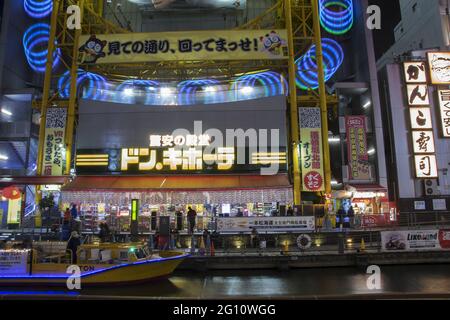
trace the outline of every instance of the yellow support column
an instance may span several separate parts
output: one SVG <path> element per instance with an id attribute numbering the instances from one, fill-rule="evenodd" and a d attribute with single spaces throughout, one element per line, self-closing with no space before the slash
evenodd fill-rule
<path id="1" fill-rule="evenodd" d="M 321 39 L 320 18 L 318 4 L 318 0 L 311 0 L 312 5 L 313 17 L 314 40 L 316 47 L 316 57 L 318 69 L 319 95 L 320 99 L 321 119 L 322 125 L 323 157 L 325 176 L 325 192 L 329 194 L 331 191 L 331 176 L 330 153 L 328 137 L 328 128 L 327 105 L 327 101 L 324 72 L 323 55 Z"/>
<path id="2" fill-rule="evenodd" d="M 300 156 L 299 126 L 296 83 L 295 81 L 296 73 L 294 46 L 294 32 L 293 32 L 291 0 L 284 0 L 286 27 L 288 35 L 289 59 L 288 63 L 289 71 L 289 85 L 290 107 L 290 118 L 291 140 L 290 147 L 292 150 L 291 154 L 293 162 L 294 200 L 295 205 L 301 205 L 301 185 L 300 166 L 299 162 Z"/>
<path id="3" fill-rule="evenodd" d="M 72 63 L 70 73 L 70 94 L 69 101 L 67 122 L 66 131 L 66 142 L 65 140 L 66 148 L 66 163 L 65 174 L 68 175 L 70 174 L 72 154 L 73 144 L 73 139 L 75 116 L 77 97 L 77 80 L 78 62 L 79 49 L 79 38 L 81 34 L 81 30 L 75 30 L 73 49 L 72 56 Z M 84 0 L 79 0 L 78 4 L 80 8 L 81 20 L 83 22 Z"/>
<path id="4" fill-rule="evenodd" d="M 48 49 L 44 81 L 43 88 L 43 92 L 41 110 L 41 117 L 39 133 L 38 155 L 37 158 L 37 171 L 38 175 L 42 175 L 43 167 L 43 156 L 45 136 L 46 119 L 46 115 L 50 96 L 50 91 L 52 71 L 53 61 L 53 55 L 55 48 L 56 29 L 60 0 L 55 0 L 53 4 L 53 9 L 51 17 L 51 27 L 49 36 Z"/>

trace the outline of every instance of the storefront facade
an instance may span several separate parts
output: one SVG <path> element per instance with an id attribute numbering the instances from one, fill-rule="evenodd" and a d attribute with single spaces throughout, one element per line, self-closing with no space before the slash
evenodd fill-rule
<path id="1" fill-rule="evenodd" d="M 129 219 L 131 199 L 140 199 L 141 230 L 154 230 L 150 216 L 170 215 L 174 222 L 177 210 L 185 214 L 189 206 L 198 212 L 198 229 L 207 228 L 213 217 L 249 217 L 278 215 L 292 203 L 292 189 L 287 172 L 286 104 L 283 96 L 230 103 L 206 105 L 152 107 L 139 105 L 128 105 L 85 100 L 80 103 L 80 117 L 77 132 L 76 178 L 64 187 L 62 193 L 62 207 L 68 207 L 73 203 L 77 204 L 84 219 L 86 229 L 95 229 L 98 220 L 110 221 L 121 231 L 126 231 Z"/>

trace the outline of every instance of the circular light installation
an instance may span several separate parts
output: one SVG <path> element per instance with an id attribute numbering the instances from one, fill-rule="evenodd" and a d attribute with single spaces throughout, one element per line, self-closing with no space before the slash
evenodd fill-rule
<path id="1" fill-rule="evenodd" d="M 146 105 L 157 105 L 159 101 L 159 95 L 158 88 L 160 87 L 160 83 L 155 81 L 149 80 L 144 80 L 139 79 L 135 80 L 126 80 L 116 87 L 115 100 L 117 102 L 131 104 L 135 104 L 144 92 L 145 98 L 146 99 L 142 102 Z"/>
<path id="2" fill-rule="evenodd" d="M 196 80 L 188 80 L 180 82 L 177 87 L 178 89 L 178 105 L 189 105 L 202 103 L 207 104 L 219 103 L 225 101 L 225 93 L 221 90 L 219 81 L 214 79 L 198 79 Z"/>
<path id="3" fill-rule="evenodd" d="M 53 0 L 24 0 L 24 9 L 29 16 L 33 18 L 39 19 L 47 17 L 52 12 L 53 6 Z"/>
<path id="4" fill-rule="evenodd" d="M 23 39 L 23 45 L 25 54 L 28 62 L 30 66 L 34 71 L 39 72 L 45 72 L 45 69 L 47 60 L 48 46 L 50 31 L 50 26 L 45 23 L 37 23 L 28 28 L 24 34 Z M 60 49 L 58 48 L 53 54 L 53 69 L 59 63 Z"/>
<path id="5" fill-rule="evenodd" d="M 286 95 L 288 92 L 287 82 L 281 74 L 271 71 L 267 71 L 265 72 L 261 72 L 243 75 L 236 79 L 231 85 L 231 89 L 236 95 L 236 100 L 242 100 L 281 95 Z"/>
<path id="6" fill-rule="evenodd" d="M 325 30 L 330 33 L 336 35 L 341 35 L 346 33 L 352 28 L 354 19 L 353 12 L 353 0 L 319 0 L 320 23 Z"/>
<path id="7" fill-rule="evenodd" d="M 84 99 L 93 100 L 103 100 L 104 92 L 107 88 L 107 80 L 103 76 L 80 69 L 78 69 L 77 78 L 77 90 L 81 92 L 80 96 Z M 69 98 L 70 94 L 70 71 L 68 71 L 59 78 L 58 83 L 58 87 L 59 93 L 61 98 Z"/>
<path id="8" fill-rule="evenodd" d="M 316 58 L 316 47 L 314 44 L 303 56 L 296 60 L 296 64 L 298 69 L 296 76 L 296 83 L 299 88 L 303 90 L 317 89 L 319 85 L 318 80 L 318 70 Z M 325 81 L 328 81 L 336 72 L 342 64 L 344 57 L 344 53 L 342 48 L 339 43 L 331 39 L 323 38 L 322 41 L 323 56 Z"/>

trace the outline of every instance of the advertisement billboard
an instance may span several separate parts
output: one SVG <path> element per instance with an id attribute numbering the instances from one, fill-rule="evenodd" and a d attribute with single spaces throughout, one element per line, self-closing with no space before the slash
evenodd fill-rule
<path id="1" fill-rule="evenodd" d="M 382 251 L 416 251 L 439 250 L 446 248 L 448 248 L 448 240 L 450 239 L 448 231 L 435 229 L 428 230 L 409 230 L 387 231 L 381 231 L 381 239 Z"/>
<path id="2" fill-rule="evenodd" d="M 288 58 L 287 33 L 285 29 L 268 29 L 266 30 L 218 30 L 145 33 L 84 35 L 80 36 L 79 59 L 79 64 L 96 64 L 141 62 L 180 61 L 227 60 L 280 60 Z"/>
<path id="3" fill-rule="evenodd" d="M 366 116 L 346 116 L 345 120 L 347 136 L 348 160 L 349 162 L 349 174 L 350 180 L 370 180 L 370 173 L 369 158 L 367 146 L 366 123 Z"/>
<path id="4" fill-rule="evenodd" d="M 302 180 L 302 190 L 308 192 L 316 192 L 325 190 L 323 156 L 322 139 L 320 108 L 299 108 L 300 136 L 301 141 L 300 148 Z"/>

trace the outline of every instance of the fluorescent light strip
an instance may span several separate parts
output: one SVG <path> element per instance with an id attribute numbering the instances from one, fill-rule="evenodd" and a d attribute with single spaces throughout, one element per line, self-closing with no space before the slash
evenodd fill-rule
<path id="1" fill-rule="evenodd" d="M 91 155 L 77 155 L 77 159 L 80 158 L 108 158 L 108 154 L 100 154 L 96 155 L 95 154 Z"/>
<path id="2" fill-rule="evenodd" d="M 76 165 L 79 166 L 108 166 L 108 162 L 77 162 Z"/>

